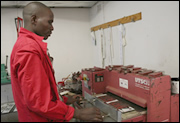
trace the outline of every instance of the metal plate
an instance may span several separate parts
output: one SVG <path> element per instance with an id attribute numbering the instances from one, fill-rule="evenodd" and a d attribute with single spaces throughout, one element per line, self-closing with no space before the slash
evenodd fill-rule
<path id="1" fill-rule="evenodd" d="M 121 120 L 121 112 L 116 109 L 113 107 L 105 103 L 96 97 L 89 94 L 85 92 L 84 95 L 85 93 L 85 98 L 88 100 L 91 105 L 97 107 L 98 108 L 107 116 L 118 122 L 122 121 Z"/>

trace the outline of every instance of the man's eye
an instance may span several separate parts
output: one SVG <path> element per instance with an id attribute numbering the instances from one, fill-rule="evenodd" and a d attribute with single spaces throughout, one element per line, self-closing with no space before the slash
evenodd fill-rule
<path id="1" fill-rule="evenodd" d="M 52 24 L 52 21 L 49 21 L 49 24 Z"/>

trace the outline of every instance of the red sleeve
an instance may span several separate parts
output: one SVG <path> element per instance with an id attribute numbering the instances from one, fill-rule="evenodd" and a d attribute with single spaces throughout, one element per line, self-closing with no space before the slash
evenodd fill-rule
<path id="1" fill-rule="evenodd" d="M 66 96 L 62 96 L 64 101 L 64 103 L 66 103 L 68 99 Z"/>
<path id="2" fill-rule="evenodd" d="M 26 51 L 25 47 L 24 49 L 16 53 L 17 63 L 20 63 L 20 66 L 18 70 L 18 74 L 19 80 L 23 95 L 23 99 L 30 110 L 37 113 L 43 117 L 47 118 L 51 120 L 57 120 L 68 121 L 73 117 L 74 113 L 74 108 L 70 106 L 59 100 L 54 101 L 50 100 L 52 99 L 52 94 L 48 77 L 46 72 L 42 64 L 45 61 L 41 61 L 38 52 L 30 51 Z M 64 99 L 67 101 L 66 97 Z"/>

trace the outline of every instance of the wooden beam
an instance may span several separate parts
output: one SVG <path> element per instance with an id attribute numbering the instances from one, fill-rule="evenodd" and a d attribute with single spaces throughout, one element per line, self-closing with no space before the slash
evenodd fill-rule
<path id="1" fill-rule="evenodd" d="M 115 20 L 110 22 L 105 23 L 91 28 L 91 31 L 96 31 L 102 28 L 104 29 L 110 27 L 108 26 L 114 27 L 112 26 L 116 26 L 120 24 L 126 24 L 124 23 L 134 22 L 138 20 L 141 20 L 141 12 L 136 14 L 135 14 L 125 17 L 124 17 L 120 19 Z"/>

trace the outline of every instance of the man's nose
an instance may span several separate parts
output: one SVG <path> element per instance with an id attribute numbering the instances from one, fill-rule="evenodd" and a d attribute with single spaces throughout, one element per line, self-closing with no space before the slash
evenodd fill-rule
<path id="1" fill-rule="evenodd" d="M 54 29 L 53 24 L 51 27 L 51 31 L 55 30 Z"/>

